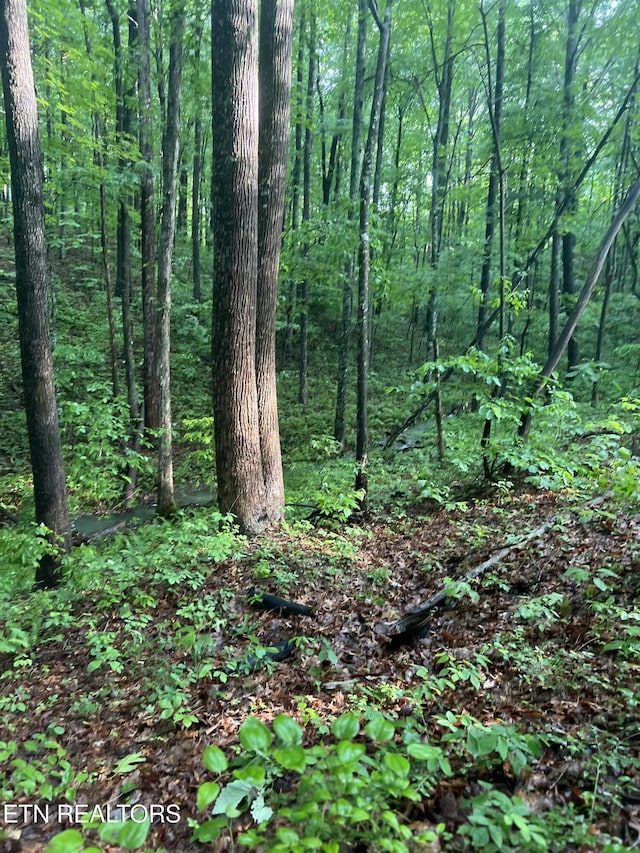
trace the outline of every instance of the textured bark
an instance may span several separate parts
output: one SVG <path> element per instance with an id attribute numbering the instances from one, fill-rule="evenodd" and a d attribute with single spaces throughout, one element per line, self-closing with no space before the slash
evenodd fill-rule
<path id="1" fill-rule="evenodd" d="M 36 523 L 44 524 L 51 532 L 51 542 L 68 550 L 70 545 L 69 524 L 62 453 L 56 404 L 48 311 L 48 271 L 45 238 L 42 161 L 39 136 L 37 107 L 30 54 L 26 4 L 24 0 L 5 0 L 0 5 L 0 59 L 11 173 L 20 347 L 25 405 L 33 478 Z M 54 555 L 46 555 L 40 562 L 36 575 L 37 584 L 52 587 L 59 578 L 58 562 Z"/>
<path id="2" fill-rule="evenodd" d="M 277 402 L 275 333 L 277 292 L 281 237 L 285 200 L 286 174 L 289 134 L 293 0 L 262 0 L 260 31 L 260 56 L 259 63 L 260 97 L 258 213 L 258 251 L 256 353 L 256 374 L 261 450 L 267 512 L 271 521 L 281 519 L 284 507 L 284 491 Z"/>
<path id="3" fill-rule="evenodd" d="M 199 109 L 195 119 L 194 132 L 193 182 L 192 193 L 192 207 L 191 230 L 192 258 L 193 292 L 193 298 L 198 302 L 202 301 L 200 258 L 200 202 L 202 151 L 202 120 Z M 196 69 L 199 69 L 200 61 L 201 44 L 203 29 L 199 19 L 196 24 L 196 30 L 195 34 L 196 44 L 194 59 Z M 198 82 L 196 77 L 196 87 Z"/>
<path id="4" fill-rule="evenodd" d="M 214 199 L 213 344 L 213 391 L 218 499 L 221 512 L 233 512 L 245 533 L 260 533 L 268 523 L 262 467 L 255 365 L 258 194 L 258 0 L 212 0 L 212 101 L 215 137 L 213 153 Z"/>
<path id="5" fill-rule="evenodd" d="M 151 117 L 150 26 L 149 0 L 137 0 L 138 36 L 138 80 L 140 111 L 139 118 L 140 149 L 142 157 L 140 195 L 141 242 L 141 271 L 143 322 L 143 349 L 144 353 L 143 374 L 145 425 L 153 430 L 159 427 L 159 412 L 156 347 L 155 260 L 155 248 L 154 181 L 152 167 L 153 154 Z"/>
<path id="6" fill-rule="evenodd" d="M 158 451 L 158 512 L 166 516 L 175 512 L 174 490 L 172 460 L 172 431 L 170 377 L 170 330 L 172 261 L 176 224 L 177 179 L 179 155 L 180 97 L 182 67 L 182 52 L 185 8 L 180 4 L 175 7 L 171 21 L 171 40 L 168 77 L 167 108 L 163 137 L 163 195 L 158 262 L 157 371 L 160 437 Z"/>

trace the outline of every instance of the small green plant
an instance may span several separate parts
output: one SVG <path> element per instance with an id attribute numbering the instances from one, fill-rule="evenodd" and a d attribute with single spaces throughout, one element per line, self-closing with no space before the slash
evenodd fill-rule
<path id="1" fill-rule="evenodd" d="M 217 780 L 201 784 L 198 793 L 198 807 L 212 816 L 194 826 L 194 839 L 210 843 L 229 829 L 229 820 L 249 812 L 255 825 L 239 834 L 237 841 L 250 848 L 294 853 L 310 848 L 336 853 L 344 843 L 407 853 L 412 843 L 434 841 L 438 834 L 432 830 L 414 833 L 404 817 L 402 803 L 419 800 L 433 790 L 437 777 L 451 775 L 451 768 L 442 750 L 416 738 L 398 745 L 399 724 L 378 712 L 372 712 L 364 728 L 356 715 L 346 712 L 331 724 L 332 742 L 304 747 L 304 729 L 287 714 L 275 717 L 272 730 L 255 718 L 247 718 L 240 729 L 241 754 L 229 765 L 221 751 L 214 747 L 202 757 Z M 286 774 L 294 774 L 297 780 L 289 794 L 277 791 L 273 782 Z M 232 778 L 223 786 L 223 776 L 230 767 Z M 271 826 L 273 813 L 278 814 L 278 826 Z"/>
<path id="2" fill-rule="evenodd" d="M 539 818 L 533 816 L 521 798 L 508 796 L 499 790 L 493 789 L 486 783 L 480 782 L 481 787 L 485 789 L 483 793 L 469 799 L 465 803 L 470 809 L 467 821 L 458 831 L 457 836 L 468 838 L 475 850 L 489 851 L 547 851 L 548 844 L 544 827 Z"/>

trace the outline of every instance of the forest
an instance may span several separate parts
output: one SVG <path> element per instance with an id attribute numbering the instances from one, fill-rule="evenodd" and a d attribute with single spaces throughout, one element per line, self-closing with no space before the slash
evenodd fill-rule
<path id="1" fill-rule="evenodd" d="M 629 852 L 640 847 L 640 102 L 640 15 L 629 0 L 241 0 L 0 0 L 0 66 L 3 89 L 0 160 L 0 851 L 42 853 L 141 851 L 408 853 L 448 851 Z"/>

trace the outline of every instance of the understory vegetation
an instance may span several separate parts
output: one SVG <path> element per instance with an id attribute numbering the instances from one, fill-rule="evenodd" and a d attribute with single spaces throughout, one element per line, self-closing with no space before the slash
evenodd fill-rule
<path id="1" fill-rule="evenodd" d="M 389 321 L 374 361 L 371 388 L 370 515 L 360 513 L 352 457 L 332 440 L 330 418 L 336 353 L 324 342 L 323 316 L 313 314 L 309 404 L 296 404 L 296 373 L 284 362 L 280 374 L 281 429 L 287 482 L 287 521 L 281 530 L 260 541 L 244 539 L 215 507 L 209 394 L 208 309 L 179 292 L 174 317 L 176 481 L 183 508 L 170 521 L 153 517 L 153 437 L 134 452 L 126 451 L 127 408 L 110 393 L 103 351 L 92 333 L 104 299 L 97 287 L 56 288 L 56 372 L 76 546 L 64 562 L 64 582 L 57 590 L 32 590 L 35 567 L 47 543 L 30 522 L 30 481 L 20 405 L 14 310 L 9 287 L 2 290 L 4 440 L 0 504 L 20 521 L 0 527 L 0 792 L 5 816 L 1 849 L 63 851 L 130 849 L 303 851 L 570 850 L 626 851 L 637 847 L 640 828 L 640 607 L 639 464 L 640 400 L 620 390 L 637 387 L 630 360 L 604 373 L 602 403 L 590 406 L 592 374 L 585 369 L 564 385 L 553 384 L 539 404 L 528 443 L 513 440 L 536 364 L 505 345 L 498 364 L 474 351 L 413 370 L 406 367 L 403 321 Z M 444 456 L 440 459 L 431 409 L 388 442 L 431 390 L 434 374 L 453 373 L 443 386 Z M 393 621 L 444 589 L 447 596 L 418 638 L 394 643 Z M 254 607 L 263 591 L 309 608 L 309 615 Z M 134 466 L 138 472 L 137 507 L 122 506 L 123 484 Z M 495 425 L 489 443 L 479 444 L 486 417 Z M 491 397 L 497 381 L 508 383 L 509 395 Z M 504 554 L 479 575 L 472 571 L 499 552 Z"/>

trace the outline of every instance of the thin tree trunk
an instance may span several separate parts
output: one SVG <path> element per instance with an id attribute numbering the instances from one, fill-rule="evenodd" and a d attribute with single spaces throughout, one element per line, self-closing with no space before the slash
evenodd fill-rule
<path id="1" fill-rule="evenodd" d="M 167 108 L 163 138 L 163 198 L 158 259 L 158 284 L 157 305 L 158 309 L 157 350 L 157 360 L 159 404 L 158 493 L 157 512 L 166 517 L 175 512 L 172 454 L 172 431 L 170 377 L 170 328 L 172 260 L 176 226 L 176 206 L 179 147 L 180 93 L 182 69 L 182 51 L 185 16 L 184 7 L 178 4 L 172 13 L 168 79 Z"/>
<path id="2" fill-rule="evenodd" d="M 367 0 L 359 0 L 353 111 L 352 123 L 348 220 L 350 224 L 355 218 L 360 166 L 360 142 L 362 134 L 362 118 L 364 99 L 364 87 L 366 64 Z M 334 425 L 334 437 L 343 449 L 345 440 L 346 420 L 346 399 L 347 393 L 349 356 L 351 347 L 354 267 L 353 257 L 350 252 L 343 274 L 341 324 L 341 333 L 339 346 L 336 409 Z"/>
<path id="3" fill-rule="evenodd" d="M 485 218 L 485 232 L 480 282 L 481 299 L 478 314 L 477 332 L 478 348 L 484 350 L 484 334 L 491 281 L 493 241 L 498 213 L 498 201 L 501 179 L 500 134 L 501 124 L 504 78 L 505 34 L 505 0 L 501 0 L 499 10 L 495 86 L 495 91 L 492 84 L 490 49 L 485 12 L 481 6 L 481 12 L 483 21 L 487 62 L 487 90 L 488 108 L 492 129 L 492 152 Z"/>
<path id="4" fill-rule="evenodd" d="M 591 274 L 585 283 L 573 309 L 557 341 L 554 349 L 541 371 L 539 380 L 531 396 L 533 398 L 541 392 L 558 365 L 584 310 L 590 299 L 606 261 L 610 249 L 623 224 L 634 208 L 640 197 L 640 179 L 638 179 L 630 189 L 625 199 L 616 213 L 601 243 Z M 529 434 L 532 418 L 532 409 L 530 408 L 523 413 L 518 431 L 518 439 L 523 442 Z"/>
<path id="5" fill-rule="evenodd" d="M 303 166 L 303 188 L 302 221 L 307 223 L 310 218 L 311 160 L 313 141 L 313 102 L 315 86 L 315 75 L 317 66 L 316 43 L 317 26 L 315 12 L 312 8 L 310 12 L 309 25 L 309 49 L 306 100 L 306 109 Z M 298 402 L 304 406 L 307 401 L 308 358 L 308 329 L 309 283 L 306 271 L 301 286 L 299 332 L 300 338 L 299 361 L 299 385 Z M 306 239 L 302 251 L 303 257 L 307 257 L 309 249 Z"/>
<path id="6" fill-rule="evenodd" d="M 200 258 L 200 200 L 202 161 L 202 125 L 201 112 L 198 108 L 194 126 L 194 146 L 193 169 L 191 233 L 192 255 L 193 297 L 196 302 L 202 302 Z M 198 86 L 200 57 L 203 28 L 202 24 L 198 18 L 196 25 L 195 32 L 196 45 L 194 59 L 196 70 L 196 87 Z"/>
<path id="7" fill-rule="evenodd" d="M 145 426 L 151 429 L 157 429 L 159 425 L 159 413 L 156 341 L 155 259 L 155 243 L 154 182 L 152 166 L 153 157 L 151 116 L 150 27 L 150 15 L 149 0 L 137 0 L 138 36 L 138 80 L 140 111 L 139 120 L 139 136 L 142 161 L 140 173 L 141 271 L 143 322 L 143 375 Z"/>
<path id="8" fill-rule="evenodd" d="M 102 135 L 102 125 L 99 111 L 95 109 L 92 123 L 94 138 L 94 147 L 93 158 L 100 174 L 99 191 L 101 261 L 105 288 L 109 337 L 111 380 L 114 399 L 119 396 L 118 356 L 113 305 L 113 292 L 109 259 L 106 188 L 105 183 L 105 166 Z M 93 52 L 86 21 L 86 9 L 84 0 L 79 0 L 80 9 L 83 19 L 83 28 L 86 52 L 89 59 L 93 60 Z"/>
<path id="9" fill-rule="evenodd" d="M 361 506 L 366 512 L 368 505 L 368 398 L 369 346 L 369 320 L 370 214 L 374 152 L 378 135 L 378 127 L 383 94 L 385 70 L 388 53 L 391 24 L 391 0 L 387 0 L 384 19 L 380 23 L 380 38 L 369 129 L 365 146 L 360 181 L 359 243 L 358 254 L 358 324 L 359 330 L 357 400 L 357 431 L 356 454 L 357 470 L 355 488 L 362 491 Z M 373 8 L 377 11 L 377 6 L 373 3 Z"/>

